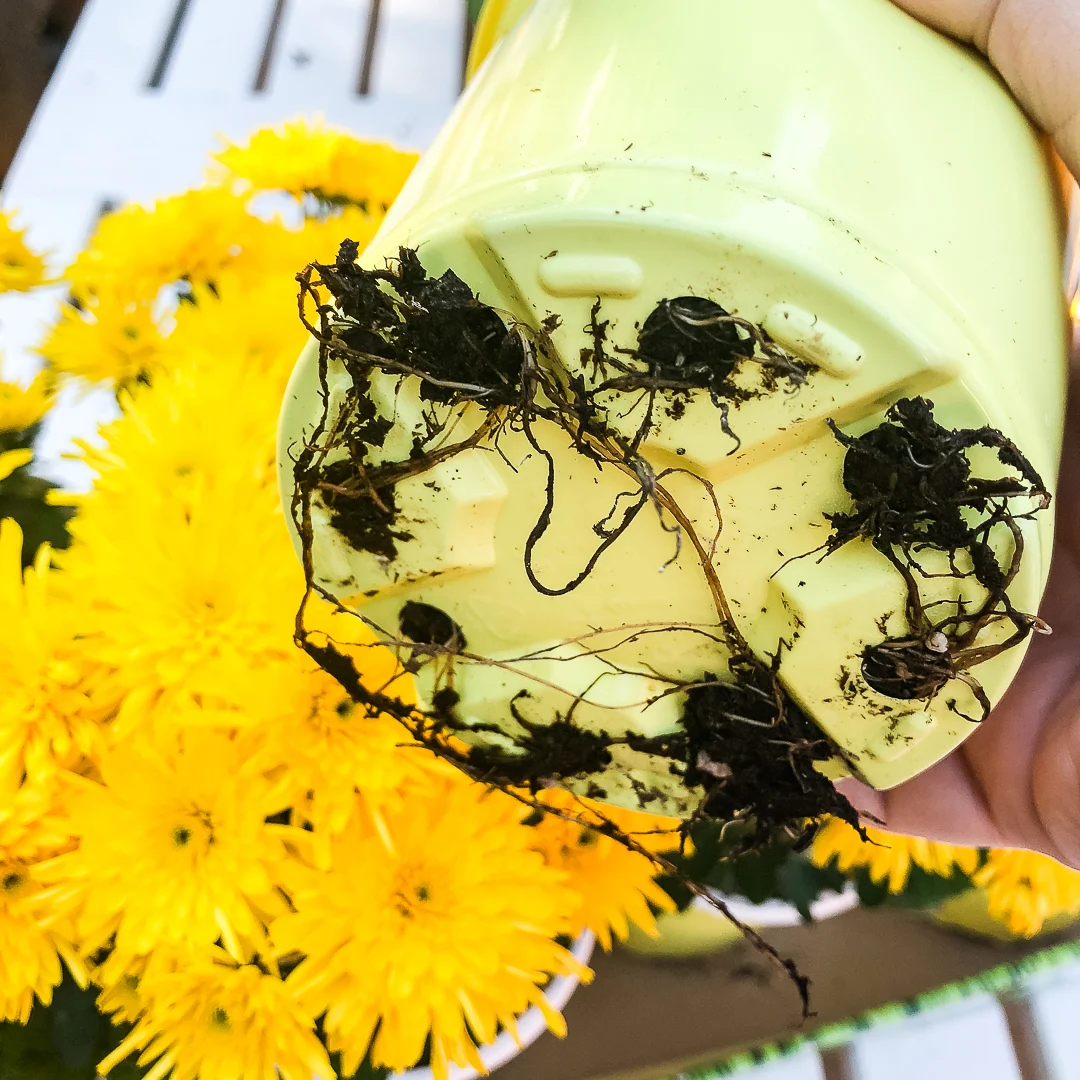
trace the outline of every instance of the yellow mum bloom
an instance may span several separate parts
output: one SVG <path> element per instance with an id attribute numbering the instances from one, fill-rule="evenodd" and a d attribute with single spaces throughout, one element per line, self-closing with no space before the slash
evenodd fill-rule
<path id="1" fill-rule="evenodd" d="M 566 872 L 570 885 L 581 899 L 572 913 L 572 935 L 587 929 L 593 932 L 604 949 L 610 951 L 613 935 L 620 940 L 626 940 L 631 922 L 652 937 L 658 932 L 650 903 L 661 911 L 675 911 L 675 904 L 654 879 L 657 873 L 656 865 L 644 855 L 627 850 L 623 845 L 593 829 L 565 820 L 554 814 L 548 814 L 536 825 L 534 845 L 543 854 L 548 865 Z M 541 801 L 555 808 L 571 812 L 577 817 L 601 823 L 607 817 L 630 835 L 643 828 L 648 831 L 641 837 L 647 847 L 663 834 L 672 846 L 678 842 L 677 833 L 653 832 L 661 827 L 662 819 L 652 818 L 652 825 L 639 821 L 647 815 L 633 815 L 635 820 L 619 821 L 604 811 L 593 812 L 569 793 L 554 789 L 542 794 Z"/>
<path id="2" fill-rule="evenodd" d="M 275 659 L 294 654 L 290 627 L 302 588 L 302 574 L 285 538 L 283 521 L 256 492 L 237 484 L 230 492 L 195 493 L 193 510 L 148 505 L 146 520 L 104 514 L 78 524 L 79 544 L 64 557 L 64 588 L 84 600 L 84 651 L 116 672 L 118 684 L 133 692 L 170 691 L 169 708 L 202 696 L 206 708 L 214 701 L 239 710 L 229 724 L 250 724 L 261 717 L 244 705 L 264 699 L 258 680 L 272 677 Z"/>
<path id="3" fill-rule="evenodd" d="M 838 819 L 828 819 L 815 836 L 812 849 L 812 860 L 820 866 L 826 866 L 834 860 L 842 873 L 866 866 L 872 881 L 879 884 L 885 882 L 892 893 L 900 893 L 906 885 L 913 865 L 938 876 L 950 876 L 955 868 L 972 875 L 979 863 L 979 850 L 899 835 L 868 827 L 866 831 L 869 841 L 865 843 L 854 828 Z"/>
<path id="4" fill-rule="evenodd" d="M 32 251 L 25 242 L 25 229 L 15 229 L 11 213 L 0 210 L 0 292 L 29 290 L 48 281 L 43 258 Z"/>
<path id="5" fill-rule="evenodd" d="M 272 415 L 280 386 L 257 373 L 224 367 L 221 376 L 196 379 L 178 373 L 157 388 L 125 398 L 126 416 L 105 431 L 105 448 L 86 452 L 100 479 L 72 525 L 74 544 L 63 557 L 65 587 L 79 599 L 84 613 L 84 650 L 115 670 L 126 688 L 145 693 L 161 688 L 243 701 L 273 658 L 293 654 L 292 623 L 303 588 L 302 573 L 289 544 L 276 491 Z M 252 722 L 238 714 L 235 723 Z"/>
<path id="6" fill-rule="evenodd" d="M 52 406 L 53 400 L 52 378 L 47 370 L 42 370 L 28 387 L 23 387 L 16 383 L 0 381 L 0 434 L 7 432 L 21 432 L 32 427 L 40 421 Z"/>
<path id="7" fill-rule="evenodd" d="M 230 367 L 241 377 L 252 371 L 265 382 L 270 375 L 270 388 L 278 403 L 260 418 L 273 428 L 284 385 L 309 335 L 298 318 L 296 273 L 311 259 L 299 254 L 289 261 L 289 269 L 252 284 L 230 273 L 215 284 L 214 290 L 202 286 L 193 291 L 194 302 L 181 304 L 175 314 L 175 327 L 164 343 L 165 365 L 173 369 L 190 368 L 194 362 L 203 364 L 201 392 L 214 392 L 213 381 L 229 374 Z M 253 415 L 250 400 L 234 401 L 232 406 L 243 408 L 246 415 Z M 292 244 L 296 235 L 281 229 L 282 244 Z M 197 422 L 196 416 L 188 416 L 189 422 Z"/>
<path id="8" fill-rule="evenodd" d="M 185 279 L 197 284 L 214 280 L 227 268 L 236 263 L 246 247 L 254 242 L 269 227 L 247 213 L 246 200 L 223 188 L 197 189 L 157 201 L 152 208 L 132 204 L 102 218 L 88 245 L 69 268 L 66 274 L 76 295 L 84 298 L 111 291 L 127 301 L 154 302 L 162 286 Z"/>
<path id="9" fill-rule="evenodd" d="M 383 219 L 381 214 L 374 216 L 363 209 L 350 204 L 329 215 L 307 219 L 300 230 L 283 230 L 280 236 L 282 258 L 288 252 L 288 262 L 294 274 L 313 262 L 331 263 L 335 260 L 342 241 L 348 239 L 356 241 L 361 252 L 369 245 Z M 296 307 L 294 302 L 292 309 L 295 316 Z"/>
<path id="10" fill-rule="evenodd" d="M 244 734 L 243 754 L 275 780 L 279 803 L 294 808 L 294 820 L 311 823 L 316 864 L 329 867 L 332 837 L 344 832 L 359 811 L 372 815 L 384 828 L 382 816 L 386 808 L 400 808 L 429 785 L 433 770 L 445 770 L 429 752 L 413 743 L 404 727 L 390 717 L 372 714 L 353 703 L 334 680 L 319 670 L 306 670 L 305 658 L 294 656 L 287 661 L 292 683 L 277 682 L 276 714 L 264 705 L 264 721 Z M 357 665 L 368 685 L 409 701 L 413 696 L 411 680 L 406 676 L 387 688 L 396 675 L 396 663 L 389 650 L 379 645 L 355 652 Z"/>
<path id="11" fill-rule="evenodd" d="M 281 828 L 265 824 L 266 817 L 281 808 L 272 803 L 270 785 L 238 756 L 236 745 L 227 735 L 196 728 L 161 740 L 128 739 L 101 755 L 101 784 L 85 780 L 65 803 L 80 847 L 41 868 L 41 879 L 66 884 L 68 898 L 79 904 L 77 926 L 81 939 L 97 947 L 115 935 L 115 953 L 122 958 L 135 958 L 167 944 L 191 949 L 221 940 L 236 958 L 245 959 L 262 938 L 263 914 L 279 910 L 274 888 L 288 855 Z"/>
<path id="12" fill-rule="evenodd" d="M 1026 937 L 1037 935 L 1047 920 L 1059 915 L 1080 915 L 1080 872 L 1067 868 L 1048 856 L 1025 851 L 995 850 L 990 851 L 987 862 L 974 876 L 973 883 L 985 890 L 988 908 L 992 917 L 1006 924 L 1012 933 Z"/>
<path id="13" fill-rule="evenodd" d="M 95 1004 L 98 1011 L 111 1018 L 114 1024 L 134 1024 L 145 1010 L 145 1003 L 139 992 L 141 982 L 151 964 L 161 964 L 171 971 L 172 967 L 164 958 L 168 950 L 163 948 L 145 956 L 134 958 L 113 953 L 109 954 L 89 972 L 91 981 L 101 989 Z"/>
<path id="14" fill-rule="evenodd" d="M 47 781 L 59 771 L 75 768 L 83 757 L 91 755 L 100 742 L 100 722 L 109 715 L 116 702 L 101 689 L 100 679 L 80 655 L 73 625 L 75 613 L 50 595 L 57 576 L 50 571 L 50 548 L 43 544 L 31 568 L 22 570 L 22 532 L 14 520 L 0 522 L 0 687 L 0 801 L 15 791 L 26 777 L 32 784 Z"/>
<path id="15" fill-rule="evenodd" d="M 37 350 L 57 372 L 94 381 L 111 381 L 123 386 L 146 378 L 162 364 L 162 334 L 150 301 L 129 300 L 112 290 L 86 297 L 79 307 L 65 304 L 58 321 L 51 329 Z"/>
<path id="16" fill-rule="evenodd" d="M 46 1006 L 50 1003 L 54 987 L 62 980 L 62 957 L 81 985 L 85 985 L 85 968 L 73 950 L 71 925 L 55 909 L 41 885 L 33 877 L 35 865 L 71 847 L 72 841 L 55 808 L 55 789 L 34 785 L 24 787 L 0 809 L 0 956 L 0 1021 L 27 1022 L 35 996 Z"/>
<path id="17" fill-rule="evenodd" d="M 282 564 L 293 558 L 278 506 L 274 420 L 284 390 L 285 376 L 274 377 L 258 366 L 205 355 L 189 357 L 187 367 L 160 373 L 152 388 L 134 386 L 117 394 L 122 417 L 101 430 L 101 443 L 80 445 L 84 461 L 96 474 L 93 493 L 80 499 L 82 511 L 74 536 L 88 544 L 98 544 L 102 532 L 113 532 L 122 518 L 125 529 L 167 507 L 180 508 L 183 519 L 194 515 L 199 503 L 219 492 L 228 517 L 230 498 L 253 505 L 273 524 L 280 542 L 274 546 Z"/>
<path id="18" fill-rule="evenodd" d="M 264 129 L 255 133 L 245 146 L 229 145 L 215 157 L 228 177 L 246 181 L 256 190 L 283 190 L 297 197 L 311 193 L 327 199 L 343 199 L 381 213 L 393 201 L 418 160 L 418 154 L 399 150 L 388 144 L 360 140 L 344 131 L 326 126 L 319 118 L 312 122 L 302 118 L 285 123 L 276 129 Z"/>
<path id="19" fill-rule="evenodd" d="M 472 1039 L 491 1041 L 499 1024 L 514 1032 L 514 1018 L 535 1003 L 546 1011 L 549 1026 L 561 1036 L 565 1025 L 543 999 L 541 984 L 549 975 L 586 974 L 553 938 L 571 929 L 566 914 L 576 903 L 563 874 L 546 866 L 540 853 L 532 849 L 533 832 L 521 824 L 523 808 L 509 798 L 457 777 L 434 780 L 424 797 L 411 799 L 399 813 L 386 814 L 387 837 L 355 829 L 334 844 L 332 871 L 305 875 L 291 893 L 297 913 L 284 915 L 272 926 L 272 938 L 282 954 L 297 952 L 307 956 L 286 980 L 311 1014 L 322 1014 L 330 1048 L 342 1052 L 343 1076 L 355 1072 L 371 1045 L 375 1065 L 401 1070 L 419 1061 L 429 1034 L 434 1075 L 445 1080 L 449 1063 L 481 1065 Z"/>
<path id="20" fill-rule="evenodd" d="M 128 1055 L 140 1049 L 139 1066 L 154 1064 L 145 1075 L 148 1080 L 270 1080 L 331 1080 L 335 1075 L 325 1051 L 314 1032 L 314 1020 L 300 1008 L 287 984 L 256 966 L 238 964 L 219 950 L 206 950 L 193 957 L 177 956 L 174 970 L 163 970 L 160 964 L 148 971 L 138 984 L 138 997 L 145 1002 L 145 1011 L 123 1043 L 97 1067 L 104 1076 Z"/>

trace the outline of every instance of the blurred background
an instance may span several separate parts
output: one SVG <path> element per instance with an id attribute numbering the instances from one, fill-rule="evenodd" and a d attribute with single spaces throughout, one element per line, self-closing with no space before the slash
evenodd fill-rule
<path id="1" fill-rule="evenodd" d="M 40 97 L 59 59 L 86 0 L 0 0 L 0 182 L 4 177 Z"/>

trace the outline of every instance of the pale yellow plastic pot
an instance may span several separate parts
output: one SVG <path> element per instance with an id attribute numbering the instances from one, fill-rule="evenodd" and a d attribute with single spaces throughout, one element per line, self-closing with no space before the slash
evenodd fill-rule
<path id="1" fill-rule="evenodd" d="M 649 935 L 633 924 L 622 947 L 628 951 L 644 957 L 664 959 L 683 959 L 704 956 L 725 950 L 746 939 L 743 932 L 708 901 L 698 898 L 684 911 L 662 914 L 656 918 L 656 935 Z M 761 904 L 754 904 L 738 898 L 720 895 L 729 912 L 745 925 L 759 931 L 790 928 L 803 925 L 804 921 L 794 906 L 779 900 L 771 900 Z M 820 922 L 843 915 L 858 906 L 858 898 L 853 887 L 842 893 L 827 893 L 810 906 L 811 921 Z"/>
<path id="2" fill-rule="evenodd" d="M 639 327 L 663 299 L 699 295 L 761 326 L 782 346 L 814 367 L 805 387 L 744 402 L 730 417 L 736 448 L 704 391 L 654 428 L 641 449 L 656 470 L 681 467 L 670 488 L 705 535 L 716 515 L 698 476 L 712 483 L 724 522 L 712 557 L 742 635 L 765 661 L 780 652 L 779 678 L 795 700 L 846 752 L 846 767 L 881 789 L 900 783 L 939 760 L 974 730 L 978 704 L 960 681 L 925 702 L 887 699 L 861 677 L 866 646 L 905 632 L 903 580 L 871 544 L 856 541 L 821 559 L 828 514 L 851 506 L 841 482 L 844 449 L 825 421 L 854 436 L 882 423 L 888 406 L 904 397 L 926 396 L 947 428 L 994 426 L 1016 442 L 1053 489 L 1063 421 L 1066 314 L 1061 291 L 1062 225 L 1056 182 L 1039 137 L 984 62 L 880 0 L 536 0 L 489 13 L 478 43 L 490 51 L 433 148 L 426 154 L 361 263 L 374 268 L 410 246 L 434 275 L 451 268 L 504 317 L 536 327 L 552 313 L 562 321 L 551 337 L 566 377 L 592 377 L 582 359 L 597 299 L 613 347 L 633 345 Z M 545 464 L 520 432 L 505 431 L 497 447 L 471 450 L 400 486 L 396 494 L 405 540 L 394 563 L 350 547 L 316 508 L 314 562 L 317 581 L 394 637 L 407 601 L 435 606 L 462 627 L 470 650 L 497 664 L 456 664 L 457 712 L 482 741 L 501 741 L 489 726 L 520 734 L 515 707 L 534 725 L 572 714 L 578 727 L 657 735 L 679 730 L 682 696 L 656 697 L 669 683 L 726 671 L 728 653 L 706 633 L 717 617 L 697 556 L 687 544 L 673 563 L 673 541 L 653 513 L 642 513 L 579 588 L 565 596 L 543 596 L 527 580 L 521 553 L 544 502 Z M 562 431 L 541 428 L 537 437 L 556 462 L 559 491 L 552 526 L 536 554 L 537 575 L 557 585 L 574 577 L 597 544 L 594 529 L 628 481 L 575 453 Z M 576 783 L 581 791 L 656 812 L 685 813 L 692 806 L 666 760 L 618 746 L 609 770 Z M 293 490 L 292 460 L 323 410 L 312 346 L 298 364 L 283 411 L 280 449 L 286 506 Z M 1018 610 L 1037 612 L 1051 556 L 1052 513 L 1022 523 L 1025 555 L 1009 595 Z M 417 392 L 390 375 L 375 377 L 373 396 L 404 454 L 424 424 Z M 993 703 L 1002 696 L 1023 656 L 1019 647 L 979 666 L 976 677 Z M 629 408 L 607 422 L 632 434 L 636 415 Z M 628 641 L 625 627 L 674 627 Z M 331 409 L 340 398 L 341 374 L 331 371 Z M 943 582 L 940 599 L 956 600 L 955 583 Z M 421 692 L 432 693 L 434 674 L 421 673 Z"/>
<path id="3" fill-rule="evenodd" d="M 980 888 L 972 889 L 948 900 L 929 913 L 932 920 L 944 927 L 975 937 L 1005 945 L 1031 939 L 1011 931 L 1007 925 L 990 914 L 986 892 Z M 1062 914 L 1048 919 L 1038 933 L 1032 936 L 1037 939 L 1051 936 L 1075 925 L 1080 919 L 1076 915 Z"/>

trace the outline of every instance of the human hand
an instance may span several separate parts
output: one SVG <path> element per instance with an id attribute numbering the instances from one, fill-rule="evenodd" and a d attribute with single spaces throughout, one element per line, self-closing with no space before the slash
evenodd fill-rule
<path id="1" fill-rule="evenodd" d="M 1056 496 L 1056 551 L 1042 616 L 1054 629 L 1053 637 L 1037 637 L 1008 695 L 959 750 L 914 779 L 888 792 L 876 792 L 852 780 L 841 785 L 855 804 L 894 831 L 973 846 L 1015 847 L 1042 851 L 1080 870 L 1080 370 L 1074 357 L 1061 475 Z M 980 49 L 987 55 L 1033 120 L 1050 135 L 1060 156 L 1074 176 L 1080 176 L 1080 5 L 1074 0 L 894 0 L 901 7 L 928 24 Z"/>

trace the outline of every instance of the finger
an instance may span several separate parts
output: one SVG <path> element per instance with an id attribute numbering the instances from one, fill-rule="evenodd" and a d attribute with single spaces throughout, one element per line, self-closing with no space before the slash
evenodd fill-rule
<path id="1" fill-rule="evenodd" d="M 1048 722 L 1033 763 L 1033 797 L 1040 821 L 1051 841 L 1053 855 L 1069 865 L 1080 869 L 1080 677 L 1071 683 Z"/>
<path id="2" fill-rule="evenodd" d="M 1045 848 L 1051 844 L 1034 795 L 1034 762 L 1048 736 L 1048 724 L 1077 677 L 1080 645 L 1076 630 L 1076 618 L 1080 604 L 1080 570 L 1068 545 L 1060 538 L 1040 615 L 1055 629 L 1052 637 L 1035 636 L 1022 667 L 1001 702 L 970 737 L 963 749 L 970 773 L 985 799 L 1000 830 L 1014 846 Z M 1067 789 L 1062 794 L 1080 820 L 1080 788 L 1076 788 L 1074 798 Z M 971 673 L 978 678 L 978 668 Z"/>
<path id="3" fill-rule="evenodd" d="M 918 776 L 896 788 L 883 792 L 875 791 L 855 781 L 844 781 L 838 785 L 857 808 L 880 821 L 889 831 L 967 846 L 1003 846 L 1004 839 L 967 767 L 962 755 L 954 753 Z"/>
<path id="4" fill-rule="evenodd" d="M 1054 139 L 1058 152 L 1075 176 L 1080 174 L 1080 6 L 1072 0 L 894 0 L 905 10 L 932 26 L 980 49 L 993 63 L 1031 117 Z"/>

